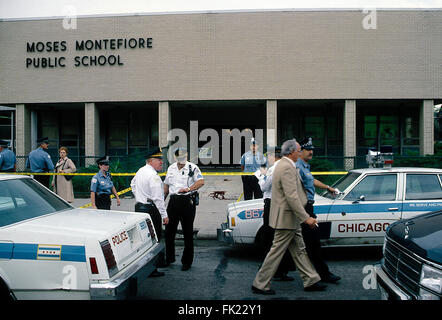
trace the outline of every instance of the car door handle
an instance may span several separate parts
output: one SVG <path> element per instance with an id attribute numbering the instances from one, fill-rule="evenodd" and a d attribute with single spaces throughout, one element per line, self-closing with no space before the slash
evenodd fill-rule
<path id="1" fill-rule="evenodd" d="M 388 208 L 389 211 L 396 211 L 399 209 L 397 208 Z"/>

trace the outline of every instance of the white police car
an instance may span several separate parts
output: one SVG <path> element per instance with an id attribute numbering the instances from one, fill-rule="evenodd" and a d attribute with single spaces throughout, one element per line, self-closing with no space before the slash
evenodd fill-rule
<path id="1" fill-rule="evenodd" d="M 0 298 L 33 299 L 113 299 L 126 297 L 129 292 L 135 293 L 137 284 L 147 278 L 153 270 L 158 255 L 163 249 L 163 245 L 158 243 L 150 217 L 146 213 L 125 212 L 85 209 L 76 209 L 49 190 L 28 176 L 0 175 Z"/>
<path id="2" fill-rule="evenodd" d="M 442 174 L 442 169 L 416 168 L 398 168 L 372 168 L 352 170 L 334 184 L 333 188 L 340 190 L 339 194 L 324 193 L 322 196 L 316 195 L 315 199 L 314 210 L 318 217 L 323 245 L 334 246 L 361 245 L 382 245 L 387 227 L 392 223 L 400 219 L 408 218 L 431 211 L 442 209 L 442 188 L 441 184 Z M 243 201 L 229 204 L 227 210 L 227 220 L 218 230 L 218 240 L 230 243 L 249 244 L 261 242 L 263 221 L 263 199 Z"/>

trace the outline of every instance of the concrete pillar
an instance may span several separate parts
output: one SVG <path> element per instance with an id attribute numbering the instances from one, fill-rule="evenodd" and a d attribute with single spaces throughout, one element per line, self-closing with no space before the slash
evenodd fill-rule
<path id="1" fill-rule="evenodd" d="M 277 115 L 277 101 L 275 100 L 267 100 L 266 103 L 266 132 L 267 146 L 269 147 L 273 147 L 277 145 L 277 124 L 278 120 Z"/>
<path id="2" fill-rule="evenodd" d="M 159 112 L 158 127 L 159 133 L 158 131 L 159 139 L 159 147 L 164 147 L 168 145 L 167 137 L 168 133 L 171 128 L 171 116 L 169 102 L 167 101 L 162 101 L 164 102 L 159 102 L 158 109 L 159 107 Z"/>
<path id="3" fill-rule="evenodd" d="M 37 148 L 38 147 L 37 140 L 38 139 L 42 137 L 38 137 L 38 121 L 37 112 L 35 111 L 30 111 L 31 126 L 30 131 L 31 146 L 31 150 L 33 150 Z M 51 139 L 50 136 L 49 139 Z"/>
<path id="4" fill-rule="evenodd" d="M 420 155 L 434 155 L 434 110 L 433 112 L 434 104 L 434 100 L 423 100 L 420 111 Z"/>
<path id="5" fill-rule="evenodd" d="M 31 112 L 29 107 L 23 104 L 17 104 L 16 107 L 16 115 L 15 119 L 16 133 L 16 156 L 27 156 L 32 149 L 31 146 Z M 24 159 L 23 161 L 17 160 L 17 171 L 25 171 L 25 164 L 26 160 Z"/>
<path id="6" fill-rule="evenodd" d="M 95 103 L 85 103 L 85 157 L 100 157 L 100 121 L 98 108 L 96 107 Z M 92 158 L 86 158 L 85 165 L 87 166 L 96 164 L 96 159 Z"/>
<path id="7" fill-rule="evenodd" d="M 355 157 L 356 155 L 356 100 L 346 100 L 344 108 L 344 130 L 343 135 L 344 153 L 344 157 Z M 355 164 L 354 158 L 353 159 L 345 158 L 344 165 L 344 170 L 349 170 L 354 168 Z"/>

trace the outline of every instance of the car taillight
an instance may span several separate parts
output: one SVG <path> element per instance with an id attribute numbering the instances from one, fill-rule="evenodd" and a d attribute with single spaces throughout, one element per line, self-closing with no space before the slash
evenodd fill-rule
<path id="1" fill-rule="evenodd" d="M 97 260 L 93 257 L 90 257 L 89 259 L 90 263 L 91 272 L 92 274 L 96 274 L 100 273 L 98 271 L 98 267 L 96 261 Z"/>
<path id="2" fill-rule="evenodd" d="M 150 219 L 146 219 L 147 227 L 148 225 L 149 232 L 153 241 L 154 244 L 157 240 L 155 235 L 155 231 L 153 227 L 152 222 Z"/>
<path id="3" fill-rule="evenodd" d="M 109 273 L 111 276 L 116 272 L 111 272 L 113 271 L 117 271 L 116 261 L 110 244 L 108 240 L 103 240 L 105 241 L 100 242 L 101 247 L 104 255 L 107 267 L 108 267 Z"/>

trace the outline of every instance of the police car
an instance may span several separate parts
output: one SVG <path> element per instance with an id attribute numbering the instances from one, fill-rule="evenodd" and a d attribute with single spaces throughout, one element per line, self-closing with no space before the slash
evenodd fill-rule
<path id="1" fill-rule="evenodd" d="M 158 241 L 150 218 L 146 213 L 124 212 L 88 209 L 76 209 L 39 183 L 29 177 L 12 175 L 0 175 L 0 298 L 13 299 L 111 299 L 124 298 L 130 293 L 135 293 L 137 284 L 146 279 L 155 268 L 158 255 L 164 248 Z"/>
<path id="2" fill-rule="evenodd" d="M 338 194 L 325 193 L 321 195 L 315 194 L 314 211 L 317 215 L 321 234 L 322 244 L 328 246 L 371 245 L 382 245 L 386 229 L 393 222 L 435 210 L 442 209 L 442 189 L 441 185 L 442 169 L 392 167 L 394 168 L 369 168 L 352 170 L 333 185 L 333 188 L 340 190 Z M 261 243 L 263 230 L 263 199 L 243 201 L 229 204 L 227 208 L 227 220 L 218 230 L 218 240 L 234 244 L 246 244 Z"/>

